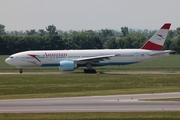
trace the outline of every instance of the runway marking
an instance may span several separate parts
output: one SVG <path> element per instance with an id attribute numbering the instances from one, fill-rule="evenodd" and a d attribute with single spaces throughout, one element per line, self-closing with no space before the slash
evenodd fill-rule
<path id="1" fill-rule="evenodd" d="M 122 99 L 119 99 L 115 100 L 102 100 L 105 102 L 136 102 L 137 101 L 138 103 L 138 99 L 128 99 L 120 100 Z"/>

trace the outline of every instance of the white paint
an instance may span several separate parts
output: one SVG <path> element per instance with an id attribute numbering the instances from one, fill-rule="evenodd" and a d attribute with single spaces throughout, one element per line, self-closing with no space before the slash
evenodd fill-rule
<path id="1" fill-rule="evenodd" d="M 71 63 L 73 63 L 74 68 L 69 70 L 73 70 L 78 67 L 85 66 L 88 64 L 90 64 L 94 66 L 115 65 L 124 65 L 137 63 L 165 56 L 170 55 L 168 54 L 172 51 L 170 50 L 164 50 L 166 51 L 158 50 L 153 50 L 150 48 L 152 50 L 140 49 L 109 49 L 89 50 L 53 50 L 33 51 L 27 51 L 14 54 L 5 60 L 5 62 L 18 68 L 27 67 L 31 67 L 52 66 L 60 66 L 60 62 L 63 61 L 71 61 Z M 157 37 L 157 34 L 163 35 L 165 41 L 168 31 L 168 29 L 159 29 L 161 30 L 157 31 L 149 41 L 151 41 L 155 44 L 163 46 L 164 42 L 164 41 L 159 42 L 159 37 Z M 70 64 L 66 64 L 67 66 Z M 148 41 L 147 43 L 144 44 L 148 44 Z M 61 67 L 63 66 L 62 64 Z"/>

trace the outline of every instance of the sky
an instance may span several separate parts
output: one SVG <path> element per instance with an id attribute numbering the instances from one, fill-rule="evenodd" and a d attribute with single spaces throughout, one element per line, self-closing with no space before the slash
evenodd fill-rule
<path id="1" fill-rule="evenodd" d="M 35 30 L 44 29 L 49 25 L 54 25 L 59 30 L 94 30 L 109 29 L 120 30 L 121 27 L 127 26 L 128 28 L 139 29 L 143 29 L 156 30 L 160 28 L 164 23 L 172 23 L 171 29 L 175 30 L 178 27 L 180 27 L 180 0 L 0 0 L 0 24 L 6 25 L 5 29 L 6 31 L 21 30 L 25 31 L 26 30 L 37 29 Z"/>

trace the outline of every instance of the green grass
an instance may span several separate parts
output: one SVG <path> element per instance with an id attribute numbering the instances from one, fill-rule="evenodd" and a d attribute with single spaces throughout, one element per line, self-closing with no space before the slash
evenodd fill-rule
<path id="1" fill-rule="evenodd" d="M 102 95 L 128 94 L 145 93 L 175 92 L 180 91 L 180 75 L 176 74 L 177 75 L 154 75 L 150 74 L 144 75 L 145 74 L 139 75 L 108 75 L 104 74 L 100 75 L 92 74 L 67 74 L 45 75 L 41 75 L 16 74 L 12 75 L 0 75 L 0 99 L 23 98 L 35 98 L 58 97 L 62 97 L 79 96 Z"/>
<path id="2" fill-rule="evenodd" d="M 110 66 L 96 67 L 94 68 L 98 71 L 180 71 L 180 64 L 179 59 L 180 61 L 180 55 L 170 55 L 170 56 L 149 61 L 141 63 L 129 65 L 123 66 Z M 10 55 L 1 55 L 0 58 L 0 72 L 18 72 L 17 68 L 13 66 L 11 66 L 5 63 L 4 60 Z M 45 67 L 41 68 L 24 68 L 24 71 L 27 72 L 33 71 L 35 72 L 40 71 L 44 71 L 48 72 L 49 71 L 54 72 L 54 71 L 58 72 L 59 70 L 59 68 L 57 67 Z M 78 68 L 75 72 L 83 71 L 84 68 Z"/>
<path id="3" fill-rule="evenodd" d="M 161 98 L 159 99 L 140 99 L 140 101 L 180 101 L 180 98 Z"/>
<path id="4" fill-rule="evenodd" d="M 47 75 L 23 75 L 0 75 L 0 99 L 5 99 L 28 98 L 39 98 L 62 97 L 78 96 L 101 95 L 129 94 L 142 93 L 150 93 L 171 92 L 175 92 L 180 91 L 180 75 L 116 75 L 109 75 L 103 74 L 99 75 L 91 74 L 69 74 Z M 26 120 L 30 119 L 43 120 L 57 120 L 61 119 L 76 120 L 114 120 L 118 119 L 125 120 L 180 120 L 180 112 L 123 112 L 119 113 L 116 113 L 31 113 L 4 114 L 0 114 L 0 120 Z M 96 67 L 97 71 L 180 71 L 180 55 L 173 55 L 171 56 L 133 65 L 123 66 L 116 66 Z M 5 63 L 4 60 L 9 56 L 0 56 L 0 72 L 19 72 L 16 68 Z M 50 68 L 25 68 L 24 71 L 26 72 L 35 71 L 35 72 L 42 71 L 50 72 L 59 71 L 58 67 L 54 67 Z M 76 72 L 83 71 L 83 68 L 80 68 L 74 71 Z"/>
<path id="5" fill-rule="evenodd" d="M 119 113 L 31 113 L 26 113 L 8 114 L 0 114 L 0 119 L 3 120 L 32 120 L 30 119 L 37 120 L 118 120 L 116 119 L 125 120 L 179 120 L 180 118 L 180 112 L 123 112 Z"/>
<path id="6" fill-rule="evenodd" d="M 147 75 L 109 75 L 103 74 L 99 75 L 93 74 L 68 74 L 46 75 L 32 75 L 18 74 L 16 75 L 0 75 L 0 99 L 23 98 L 32 98 L 57 97 L 81 96 L 96 95 L 129 94 L 142 93 L 146 93 L 169 92 L 175 92 L 180 91 L 180 75 L 151 75 L 153 74 Z M 173 55 L 166 57 L 146 62 L 132 65 L 122 66 L 116 66 L 96 67 L 97 71 L 180 71 L 180 55 Z M 9 56 L 0 56 L 0 72 L 19 72 L 16 68 L 5 63 L 4 60 Z M 56 67 L 52 67 L 50 68 L 27 68 L 24 70 L 25 72 L 34 71 L 36 72 L 41 71 L 49 71 L 53 72 L 54 71 L 58 72 L 60 68 Z M 83 68 L 79 68 L 74 72 L 83 71 Z"/>
<path id="7" fill-rule="evenodd" d="M 8 55 L 0 55 L 0 69 L 3 69 L 1 70 L 6 69 L 12 69 L 14 67 L 12 66 L 11 66 L 5 63 L 5 59 L 10 56 Z"/>

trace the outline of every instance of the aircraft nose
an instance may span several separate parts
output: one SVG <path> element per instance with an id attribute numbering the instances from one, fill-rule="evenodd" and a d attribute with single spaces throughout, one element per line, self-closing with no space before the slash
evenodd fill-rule
<path id="1" fill-rule="evenodd" d="M 11 64 L 10 59 L 11 58 L 8 58 L 4 61 L 8 64 Z"/>
<path id="2" fill-rule="evenodd" d="M 9 60 L 9 59 L 8 57 L 5 61 L 7 64 Z"/>

